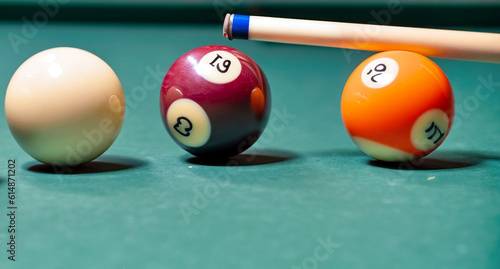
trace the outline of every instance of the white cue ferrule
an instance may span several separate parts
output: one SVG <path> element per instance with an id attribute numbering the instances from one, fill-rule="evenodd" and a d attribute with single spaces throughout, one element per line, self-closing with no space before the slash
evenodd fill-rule
<path id="1" fill-rule="evenodd" d="M 415 52 L 426 56 L 443 58 L 500 63 L 500 34 L 479 32 L 434 29 L 349 23 L 295 19 L 227 14 L 224 23 L 223 31 L 224 37 L 231 39 L 235 38 L 297 44 L 322 46 L 374 51 L 406 50 Z"/>

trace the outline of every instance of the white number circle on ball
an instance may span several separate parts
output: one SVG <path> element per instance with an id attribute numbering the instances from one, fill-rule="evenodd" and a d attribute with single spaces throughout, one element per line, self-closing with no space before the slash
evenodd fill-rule
<path id="1" fill-rule="evenodd" d="M 444 140 L 448 132 L 448 127 L 450 120 L 445 112 L 439 109 L 431 109 L 420 116 L 415 122 L 412 127 L 411 134 L 411 140 L 413 144 L 417 149 L 425 151 L 433 149 L 438 147 Z"/>
<path id="2" fill-rule="evenodd" d="M 219 50 L 210 52 L 201 58 L 196 68 L 197 73 L 205 79 L 210 82 L 218 84 L 223 84 L 231 82 L 237 78 L 240 75 L 242 67 L 240 62 L 238 58 L 232 54 L 228 52 Z"/>
<path id="3" fill-rule="evenodd" d="M 204 109 L 198 103 L 186 98 L 182 98 L 173 102 L 168 109 L 166 117 L 169 130 L 176 140 L 188 147 L 200 147 L 207 143 L 210 137 L 211 131 L 211 123 Z"/>
<path id="4" fill-rule="evenodd" d="M 398 63 L 394 60 L 390 58 L 379 58 L 367 64 L 363 70 L 361 77 L 363 84 L 368 87 L 378 89 L 386 86 L 392 83 L 397 76 L 399 71 L 399 67 Z"/>

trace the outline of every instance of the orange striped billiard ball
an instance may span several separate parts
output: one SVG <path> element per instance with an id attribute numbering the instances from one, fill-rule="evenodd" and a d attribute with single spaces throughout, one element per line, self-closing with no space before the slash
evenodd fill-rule
<path id="1" fill-rule="evenodd" d="M 423 157 L 435 150 L 444 141 L 450 130 L 454 115 L 454 99 L 451 86 L 444 72 L 431 60 L 419 54 L 405 51 L 389 51 L 376 54 L 363 61 L 352 73 L 345 85 L 341 101 L 341 108 L 342 118 L 346 129 L 355 144 L 364 152 L 377 160 L 393 162 L 398 161 L 406 161 Z"/>

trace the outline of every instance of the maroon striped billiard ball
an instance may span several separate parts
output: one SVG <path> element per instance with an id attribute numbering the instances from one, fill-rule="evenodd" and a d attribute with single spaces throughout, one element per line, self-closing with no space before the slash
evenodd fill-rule
<path id="1" fill-rule="evenodd" d="M 222 158 L 236 155 L 248 149 L 258 138 L 265 128 L 269 117 L 271 102 L 271 97 L 268 82 L 263 72 L 254 60 L 240 51 L 226 46 L 213 45 L 196 48 L 188 52 L 175 61 L 168 71 L 163 82 L 160 95 L 161 116 L 169 134 L 179 146 L 194 155 L 202 157 L 215 157 Z"/>

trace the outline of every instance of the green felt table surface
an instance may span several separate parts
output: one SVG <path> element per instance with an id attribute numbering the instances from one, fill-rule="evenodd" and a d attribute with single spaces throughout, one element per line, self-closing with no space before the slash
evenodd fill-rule
<path id="1" fill-rule="evenodd" d="M 0 236 L 0 268 L 445 268 L 500 268 L 500 64 L 434 59 L 447 75 L 454 90 L 457 108 L 456 121 L 447 139 L 440 148 L 422 161 L 400 165 L 387 165 L 373 161 L 352 143 L 343 126 L 340 111 L 340 100 L 344 84 L 355 67 L 373 53 L 318 47 L 222 39 L 221 25 L 60 22 L 49 22 L 26 38 L 27 42 L 13 46 L 7 38 L 11 33 L 23 35 L 23 21 L 0 21 Z M 35 161 L 18 146 L 9 131 L 4 114 L 5 91 L 11 76 L 22 62 L 39 51 L 58 46 L 78 47 L 98 55 L 114 69 L 124 88 L 127 104 L 125 121 L 118 139 L 100 158 L 77 169 L 60 173 Z M 164 75 L 172 63 L 185 52 L 196 47 L 210 44 L 228 45 L 244 51 L 260 64 L 270 82 L 273 101 L 270 123 L 259 141 L 246 153 L 221 163 L 206 163 L 186 153 L 173 142 L 162 124 L 159 109 L 159 89 Z M 16 159 L 16 262 L 8 260 L 7 168 L 9 159 Z M 473 30 L 500 32 L 500 28 L 493 27 Z M 477 89 L 488 89 L 489 96 L 478 95 Z"/>

